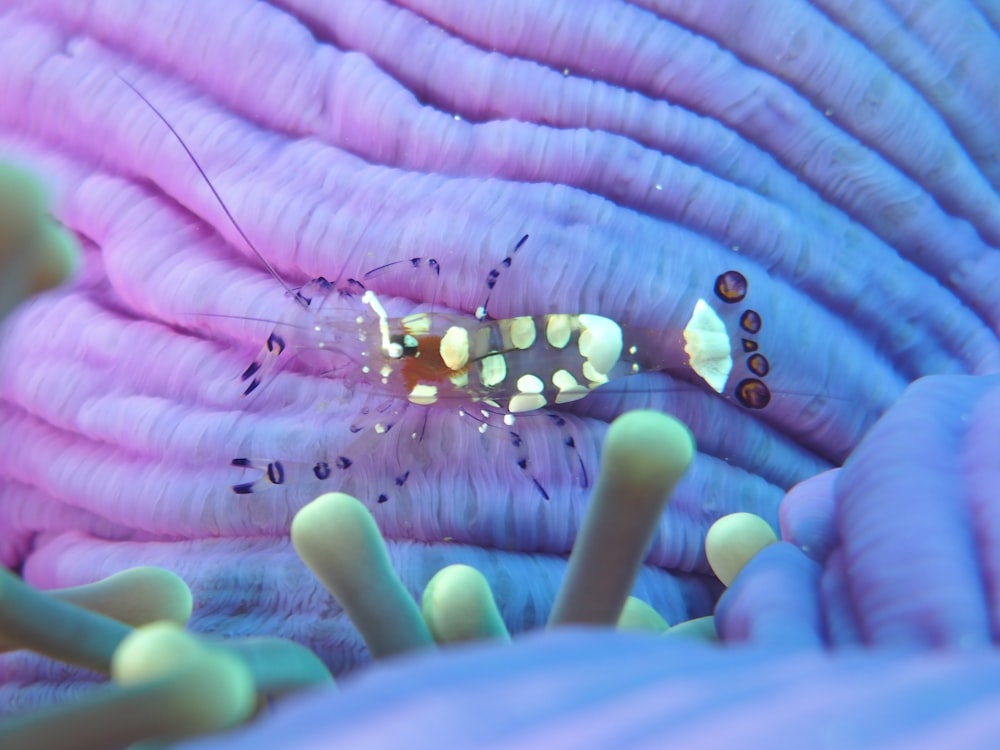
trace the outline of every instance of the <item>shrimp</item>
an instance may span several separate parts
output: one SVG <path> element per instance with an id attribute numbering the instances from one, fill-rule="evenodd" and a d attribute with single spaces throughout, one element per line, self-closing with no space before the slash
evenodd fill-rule
<path id="1" fill-rule="evenodd" d="M 637 373 L 690 370 L 717 394 L 724 394 L 733 368 L 733 345 L 724 320 L 702 297 L 695 302 L 688 322 L 664 358 L 664 331 L 624 326 L 610 318 L 594 314 L 551 314 L 487 320 L 485 305 L 479 308 L 476 317 L 440 312 L 424 312 L 400 318 L 389 317 L 375 292 L 365 289 L 360 299 L 368 314 L 358 314 L 345 324 L 340 318 L 342 307 L 332 316 L 319 309 L 310 326 L 300 326 L 305 335 L 296 339 L 296 346 L 334 351 L 351 359 L 362 374 L 378 382 L 388 392 L 404 395 L 413 404 L 429 406 L 441 400 L 460 399 L 484 403 L 510 416 L 578 400 L 611 380 Z M 255 391 L 289 343 L 275 330 L 241 378 L 250 382 L 243 394 Z M 749 409 L 765 408 L 771 395 L 759 378 L 745 378 L 735 388 L 736 400 Z M 738 271 L 727 271 L 716 279 L 716 295 L 728 302 L 742 301 L 748 282 Z M 334 285 L 319 277 L 296 294 L 310 305 L 318 298 L 321 309 L 334 290 Z M 751 309 L 742 315 L 741 326 L 748 334 L 760 331 L 760 315 Z M 762 378 L 770 369 L 762 354 L 750 354 L 747 367 Z M 753 339 L 743 338 L 742 347 L 747 352 L 757 351 Z"/>
<path id="2" fill-rule="evenodd" d="M 750 355 L 745 366 L 755 377 L 745 378 L 728 391 L 736 349 L 723 319 L 705 298 L 696 299 L 685 327 L 674 335 L 626 325 L 601 315 L 574 312 L 490 319 L 486 309 L 500 274 L 529 238 L 526 233 L 486 279 L 486 298 L 474 315 L 442 312 L 422 312 L 398 318 L 389 316 L 378 295 L 355 278 L 338 285 L 320 276 L 295 290 L 271 266 L 240 227 L 194 155 L 168 120 L 134 85 L 122 78 L 174 135 L 207 184 L 227 218 L 264 267 L 298 306 L 278 323 L 255 358 L 240 375 L 244 397 L 253 394 L 277 368 L 284 352 L 323 351 L 344 362 L 348 381 L 372 386 L 372 391 L 399 402 L 375 410 L 374 434 L 383 434 L 392 428 L 409 405 L 428 407 L 442 403 L 461 403 L 460 413 L 473 417 L 484 433 L 497 415 L 514 445 L 520 445 L 521 436 L 512 428 L 518 415 L 580 400 L 612 380 L 644 372 L 679 372 L 721 395 L 731 394 L 744 408 L 763 409 L 771 398 L 763 379 L 771 368 L 751 336 L 761 330 L 760 314 L 747 308 L 740 317 L 742 351 Z M 331 478 L 333 468 L 348 471 L 354 459 L 341 454 L 332 463 L 234 458 L 232 466 L 260 473 L 256 480 L 231 485 L 236 494 L 252 494 L 289 481 L 292 468 L 304 468 L 307 477 L 322 481 Z M 740 271 L 730 270 L 717 276 L 714 292 L 723 303 L 737 304 L 747 296 L 747 280 Z M 545 500 L 550 496 L 521 457 L 518 461 Z M 412 266 L 425 265 L 440 273 L 436 260 L 413 258 Z M 582 458 L 576 453 L 585 486 L 589 483 Z M 407 482 L 408 470 L 393 480 L 398 488 Z M 577 450 L 571 436 L 564 441 L 569 450 Z M 366 427 L 353 425 L 351 432 L 362 433 Z M 381 492 L 377 500 L 384 503 L 389 496 Z M 366 273 L 365 280 L 386 267 Z M 553 414 L 561 428 L 566 422 Z"/>
<path id="3" fill-rule="evenodd" d="M 719 313 L 703 298 L 696 300 L 687 323 L 675 340 L 664 342 L 664 332 L 623 325 L 607 317 L 594 314 L 551 314 L 487 320 L 484 304 L 474 316 L 441 312 L 423 312 L 399 318 L 389 316 L 375 291 L 363 291 L 356 316 L 348 318 L 342 306 L 327 304 L 336 290 L 323 278 L 304 286 L 301 295 L 318 309 L 308 325 L 292 327 L 288 336 L 273 332 L 242 378 L 251 382 L 245 392 L 252 392 L 288 347 L 331 351 L 350 360 L 357 377 L 382 392 L 422 407 L 451 402 L 464 403 L 461 413 L 473 413 L 481 405 L 481 431 L 486 432 L 491 415 L 499 415 L 507 429 L 514 426 L 517 415 L 579 400 L 612 380 L 645 372 L 691 372 L 716 394 L 725 394 L 733 369 L 733 345 L 726 325 Z M 251 494 L 288 481 L 289 462 L 235 459 L 236 467 L 260 470 L 260 478 L 232 486 L 236 494 Z M 771 396 L 762 380 L 757 377 L 740 380 L 732 394 L 747 409 L 761 409 L 767 406 Z M 729 270 L 716 279 L 716 296 L 728 302 L 742 301 L 747 284 L 743 274 Z M 758 375 L 765 376 L 770 368 L 762 354 L 753 353 L 746 367 Z M 741 327 L 748 334 L 760 329 L 760 315 L 749 309 L 742 316 Z M 319 462 L 310 467 L 312 476 L 323 481 L 331 475 L 329 463 Z M 334 465 L 346 471 L 353 462 L 349 456 L 339 456 Z M 386 433 L 394 423 L 383 420 L 374 425 L 375 432 Z M 757 347 L 751 338 L 743 338 L 741 346 L 748 352 Z M 542 496 L 549 498 L 544 486 L 531 477 Z M 396 477 L 396 486 L 404 485 L 407 475 Z M 521 441 L 517 432 L 508 431 L 514 441 Z M 389 496 L 381 494 L 378 502 L 385 502 Z M 570 437 L 566 447 L 576 449 Z M 341 289 L 340 297 L 353 297 Z"/>

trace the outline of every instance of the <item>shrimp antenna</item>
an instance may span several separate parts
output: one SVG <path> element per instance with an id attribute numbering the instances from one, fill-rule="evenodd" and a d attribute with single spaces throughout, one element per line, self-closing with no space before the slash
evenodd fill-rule
<path id="1" fill-rule="evenodd" d="M 421 256 L 387 263 L 374 268 L 364 273 L 362 278 L 366 281 L 384 272 L 388 269 L 401 264 L 409 263 L 412 268 L 417 269 L 425 265 L 429 269 L 434 272 L 440 283 L 440 274 L 441 270 L 439 262 L 435 258 Z M 433 300 L 431 302 L 431 312 L 436 307 L 439 283 L 435 288 Z"/>
<path id="2" fill-rule="evenodd" d="M 475 316 L 478 321 L 484 321 L 488 316 L 488 307 L 493 290 L 503 269 L 511 267 L 513 257 L 521 248 L 529 238 L 529 234 L 525 234 L 518 240 L 513 249 L 503 260 L 498 266 L 490 270 L 487 276 L 486 283 L 487 292 L 484 301 L 476 310 Z"/>
<path id="3" fill-rule="evenodd" d="M 261 253 L 237 222 L 223 199 L 214 186 L 196 157 L 179 133 L 162 112 L 132 83 L 116 71 L 116 76 L 138 96 L 147 105 L 169 130 L 184 150 L 205 182 L 229 221 L 265 268 L 295 301 L 303 307 L 308 307 L 309 303 L 297 292 L 290 287 Z"/>

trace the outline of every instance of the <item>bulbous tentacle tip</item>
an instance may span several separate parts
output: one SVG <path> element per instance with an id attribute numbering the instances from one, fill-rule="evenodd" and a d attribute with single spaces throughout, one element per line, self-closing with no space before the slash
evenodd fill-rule
<path id="1" fill-rule="evenodd" d="M 128 625 L 137 626 L 160 621 L 172 622 L 182 626 L 187 623 L 193 608 L 193 598 L 189 587 L 179 576 L 165 569 L 151 566 L 140 566 L 124 570 L 92 583 L 68 588 L 48 590 L 46 594 L 60 600 L 113 618 Z"/>
<path id="2" fill-rule="evenodd" d="M 9 573 L 3 571 L 0 586 L 0 653 L 17 648 L 27 648 L 49 656 L 107 673 L 112 652 L 128 632 L 128 627 L 163 621 L 184 625 L 191 615 L 193 604 L 192 594 L 184 581 L 170 571 L 154 567 L 138 567 L 121 571 L 106 578 L 80 586 L 42 591 L 35 589 Z"/>
<path id="3" fill-rule="evenodd" d="M 565 580 L 556 598 L 548 624 L 557 625 L 571 623 L 613 625 L 618 621 L 664 509 L 675 486 L 690 465 L 694 454 L 694 441 L 688 428 L 677 420 L 659 412 L 642 410 L 625 413 L 613 422 L 606 436 L 599 476 L 570 558 Z"/>
<path id="4" fill-rule="evenodd" d="M 186 633 L 175 623 L 162 622 L 144 626 L 129 633 L 117 647 L 111 660 L 114 684 L 99 687 L 76 700 L 53 709 L 39 711 L 0 722 L 0 745 L 27 749 L 61 747 L 69 750 L 98 747 L 117 747 L 148 740 L 169 741 L 226 729 L 243 722 L 253 714 L 257 699 L 253 676 L 243 661 L 228 653 L 202 645 L 195 636 Z"/>
<path id="5" fill-rule="evenodd" d="M 768 523 L 762 517 L 746 512 L 739 512 L 723 516 L 715 521 L 706 534 L 705 549 L 709 564 L 718 579 L 728 587 L 747 564 L 761 549 L 778 541 L 777 535 Z"/>
<path id="6" fill-rule="evenodd" d="M 416 604 L 393 569 L 380 532 L 370 512 L 360 501 L 343 493 L 329 493 L 322 495 L 299 511 L 293 520 L 291 534 L 293 545 L 301 558 L 339 603 L 361 634 L 373 656 L 378 658 L 432 645 L 434 641 Z"/>
<path id="7" fill-rule="evenodd" d="M 357 499 L 340 492 L 322 495 L 301 510 L 292 521 L 291 536 L 296 551 L 344 609 L 376 658 L 420 648 L 433 644 L 483 639 L 509 640 L 509 635 L 485 576 L 470 566 L 452 565 L 438 572 L 427 584 L 419 611 L 391 566 L 382 536 L 369 510 Z M 568 567 L 567 578 L 557 597 L 549 624 L 580 623 L 613 625 L 662 632 L 670 626 L 650 606 L 628 597 L 669 494 L 692 461 L 695 446 L 687 428 L 676 420 L 656 412 L 634 412 L 613 423 L 606 443 L 605 466 Z"/>
<path id="8" fill-rule="evenodd" d="M 236 726 L 250 717 L 257 703 L 256 685 L 251 671 L 242 659 L 226 651 L 210 647 L 174 623 L 162 622 L 137 628 L 119 645 L 112 660 L 111 676 L 118 686 L 131 689 L 136 697 L 148 697 L 148 702 L 137 702 L 138 713 L 146 718 L 148 736 L 187 737 Z"/>
<path id="9" fill-rule="evenodd" d="M 695 450 L 695 441 L 689 429 L 680 421 L 663 413 L 649 410 L 638 410 L 625 413 L 613 421 L 606 435 L 602 456 L 601 475 L 605 482 L 634 490 L 646 489 L 627 498 L 622 493 L 620 502 L 635 503 L 642 500 L 658 505 L 662 504 L 691 463 Z"/>
<path id="10" fill-rule="evenodd" d="M 129 632 L 128 626 L 111 617 L 85 609 L 33 588 L 8 571 L 0 568 L 0 651 L 24 648 L 52 658 L 107 674 L 113 652 Z"/>
<path id="11" fill-rule="evenodd" d="M 125 687 L 140 684 L 169 672 L 173 667 L 187 660 L 196 658 L 205 652 L 196 638 L 184 632 L 182 628 L 172 623 L 158 622 L 134 630 L 120 643 L 111 660 L 111 677 L 118 684 Z"/>
<path id="12" fill-rule="evenodd" d="M 81 262 L 79 249 L 73 236 L 47 212 L 46 199 L 40 184 L 34 177 L 10 165 L 0 164 L 0 319 L 6 316 L 12 309 L 30 296 L 59 285 L 75 274 Z"/>
<path id="13" fill-rule="evenodd" d="M 510 640 L 510 635 L 498 609 L 488 582 L 483 574 L 471 566 L 457 564 L 445 567 L 432 577 L 425 588 L 422 599 L 422 613 L 425 621 L 436 642 L 440 644 L 486 639 L 495 640 Z"/>

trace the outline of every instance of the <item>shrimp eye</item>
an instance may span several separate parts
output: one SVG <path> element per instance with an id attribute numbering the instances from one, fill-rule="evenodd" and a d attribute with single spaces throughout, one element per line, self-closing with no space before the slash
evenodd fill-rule
<path id="1" fill-rule="evenodd" d="M 393 336 L 390 342 L 401 347 L 402 357 L 413 357 L 417 355 L 419 348 L 419 340 L 411 334 L 407 333 L 406 334 Z"/>

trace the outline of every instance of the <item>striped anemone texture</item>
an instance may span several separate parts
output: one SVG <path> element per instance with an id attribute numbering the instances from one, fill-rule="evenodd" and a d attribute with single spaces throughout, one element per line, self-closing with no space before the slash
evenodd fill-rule
<path id="1" fill-rule="evenodd" d="M 338 745 L 360 747 L 589 749 L 682 747 L 703 750 L 731 745 L 752 748 L 877 748 L 911 750 L 956 747 L 988 750 L 997 746 L 1000 699 L 1000 654 L 927 652 L 916 658 L 886 651 L 877 654 L 798 652 L 775 648 L 731 649 L 724 651 L 701 644 L 644 637 L 574 632 L 530 636 L 515 647 L 479 646 L 376 668 L 339 692 L 321 691 L 243 731 L 184 744 L 184 750 L 249 750 L 260 747 L 316 748 Z"/>
<path id="2" fill-rule="evenodd" d="M 368 659 L 356 631 L 294 555 L 287 533 L 294 512 L 325 488 L 345 488 L 370 504 L 404 582 L 415 593 L 444 564 L 463 561 L 480 569 L 495 589 L 507 626 L 517 632 L 544 622 L 580 520 L 608 421 L 629 407 L 663 408 L 691 426 L 700 452 L 663 518 L 635 591 L 672 622 L 710 612 L 717 594 L 701 548 L 707 525 L 724 512 L 752 510 L 778 526 L 778 504 L 791 485 L 839 465 L 912 380 L 927 374 L 985 374 L 1000 371 L 1000 145 L 1000 6 L 996 1 L 678 0 L 471 3 L 464 0 L 226 1 L 2 0 L 0 17 L 0 155 L 45 175 L 58 219 L 82 238 L 84 268 L 73 285 L 35 299 L 7 322 L 0 344 L 0 561 L 40 588 L 82 584 L 137 564 L 159 565 L 177 572 L 195 591 L 194 629 L 222 635 L 279 634 L 311 646 L 339 674 Z M 372 310 L 334 293 L 322 318 L 286 293 L 319 275 L 354 290 L 350 278 L 377 292 L 393 317 L 420 310 L 472 315 L 485 299 L 487 274 L 501 269 L 488 308 L 493 318 L 561 313 L 599 313 L 632 330 L 661 332 L 648 360 L 667 371 L 617 380 L 571 406 L 521 415 L 512 428 L 450 402 L 414 407 L 346 360 L 304 347 L 315 324 L 337 330 Z M 711 392 L 671 353 L 699 298 L 716 308 L 735 342 L 733 373 L 722 395 Z M 75 688 L 82 673 L 21 655 L 0 660 L 0 701 L 9 711 Z M 283 331 L 287 358 L 247 397 L 239 377 L 273 330 Z M 232 493 L 249 471 L 229 466 L 236 457 L 280 462 L 288 482 L 250 494 Z M 715 290 L 727 270 L 746 280 L 746 297 L 727 302 Z M 753 375 L 770 396 L 747 409 L 734 385 Z M 333 468 L 325 482 L 308 476 L 318 462 Z M 525 233 L 530 236 L 508 268 L 502 261 Z"/>

